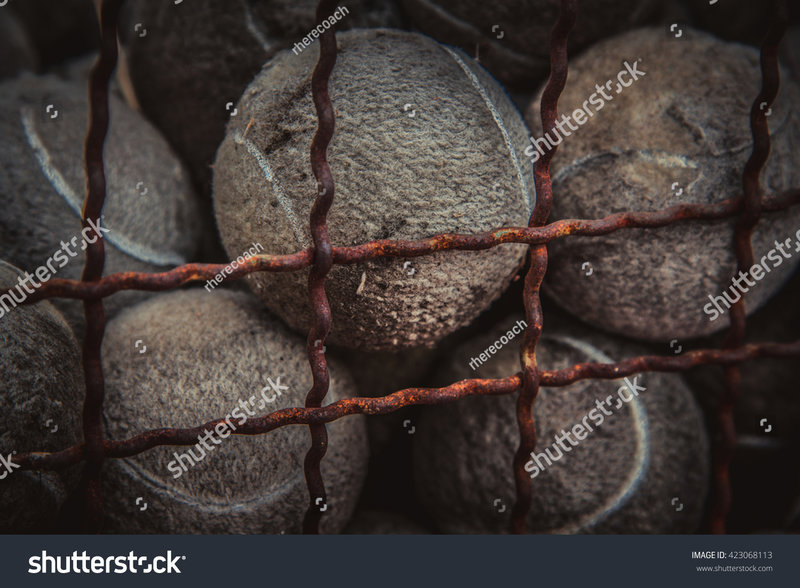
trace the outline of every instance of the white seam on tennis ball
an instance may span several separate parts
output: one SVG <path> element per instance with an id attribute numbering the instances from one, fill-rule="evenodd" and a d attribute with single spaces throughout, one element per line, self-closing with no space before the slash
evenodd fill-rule
<path id="1" fill-rule="evenodd" d="M 174 487 L 168 487 L 161 478 L 156 477 L 130 461 L 130 458 L 122 458 L 115 461 L 119 466 L 134 478 L 138 477 L 140 482 L 148 484 L 155 490 L 161 490 L 164 495 L 190 506 L 198 506 L 213 511 L 217 514 L 228 514 L 231 508 L 256 507 L 264 503 L 273 501 L 293 490 L 304 481 L 304 475 L 302 471 L 298 472 L 294 477 L 290 478 L 267 493 L 260 493 L 256 496 L 243 500 L 238 500 L 234 503 L 221 500 L 215 501 L 199 502 L 191 495 Z"/>
<path id="2" fill-rule="evenodd" d="M 236 130 L 234 139 L 236 143 L 245 145 L 248 151 L 258 164 L 265 177 L 271 184 L 276 198 L 283 209 L 291 225 L 298 244 L 303 247 L 308 246 L 305 242 L 299 222 L 291 207 L 290 203 L 273 173 L 266 157 L 250 140 L 245 138 L 240 130 Z"/>
<path id="3" fill-rule="evenodd" d="M 619 156 L 632 154 L 652 163 L 655 163 L 662 167 L 670 169 L 678 168 L 683 169 L 698 169 L 699 165 L 696 161 L 684 156 L 666 152 L 637 149 L 610 148 L 602 151 L 592 153 L 575 159 L 568 164 L 560 168 L 558 172 L 553 176 L 553 181 L 559 181 L 564 175 L 573 173 L 578 168 L 595 159 L 611 155 Z"/>
<path id="4" fill-rule="evenodd" d="M 40 138 L 36 132 L 32 119 L 33 114 L 30 108 L 21 108 L 20 115 L 22 124 L 28 143 L 32 150 L 42 172 L 53 187 L 80 220 L 82 216 L 82 206 L 81 201 L 65 179 L 52 163 L 50 155 Z M 159 252 L 142 245 L 135 243 L 117 231 L 113 231 L 103 235 L 103 239 L 113 245 L 122 252 L 138 260 L 159 266 L 183 265 L 188 261 L 178 253 L 170 252 Z"/>
<path id="5" fill-rule="evenodd" d="M 633 419 L 636 438 L 636 451 L 633 468 L 631 469 L 625 482 L 617 493 L 611 497 L 599 508 L 576 523 L 562 527 L 551 532 L 558 534 L 573 534 L 598 524 L 606 517 L 621 508 L 634 493 L 646 474 L 649 465 L 650 457 L 649 423 L 646 408 L 636 394 L 630 406 Z M 570 346 L 598 362 L 613 364 L 613 360 L 599 349 L 584 341 L 577 340 L 572 337 L 546 334 L 545 338 Z"/>
<path id="6" fill-rule="evenodd" d="M 270 53 L 273 48 L 273 44 L 269 43 L 263 33 L 256 25 L 250 6 L 246 0 L 240 0 L 244 11 L 246 26 L 248 30 L 251 34 L 261 46 L 265 53 Z"/>
<path id="7" fill-rule="evenodd" d="M 523 191 L 523 199 L 528 205 L 530 210 L 533 208 L 532 195 L 529 190 L 519 160 L 516 150 L 500 115 L 488 94 L 475 74 L 458 55 L 449 47 L 442 45 L 441 47 L 453 58 L 465 74 L 470 80 L 473 86 L 480 94 L 491 114 L 503 137 L 504 142 L 509 150 L 514 165 Z"/>

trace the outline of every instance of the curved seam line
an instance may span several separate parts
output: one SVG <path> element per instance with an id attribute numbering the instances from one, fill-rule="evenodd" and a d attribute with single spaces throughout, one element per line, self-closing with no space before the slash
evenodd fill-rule
<path id="1" fill-rule="evenodd" d="M 239 144 L 244 144 L 250 154 L 257 162 L 264 176 L 271 185 L 276 198 L 283 209 L 291 225 L 298 244 L 304 246 L 305 240 L 302 235 L 299 222 L 292 209 L 289 201 L 273 173 L 266 157 L 258 148 L 257 146 L 248 139 L 244 138 L 241 131 L 237 130 L 235 134 L 235 142 Z"/>
<path id="2" fill-rule="evenodd" d="M 62 198 L 79 219 L 82 219 L 82 207 L 77 196 L 65 179 L 52 163 L 50 155 L 38 135 L 31 119 L 32 115 L 30 109 L 24 107 L 20 112 L 21 121 L 28 143 L 32 150 L 42 172 L 55 190 Z M 160 253 L 132 241 L 117 231 L 103 235 L 103 239 L 115 246 L 118 250 L 144 262 L 160 266 L 181 265 L 186 264 L 186 259 L 179 254 L 172 252 Z M 103 226 L 102 217 L 99 224 Z"/>
<path id="3" fill-rule="evenodd" d="M 515 149 L 505 126 L 494 104 L 483 87 L 475 74 L 453 50 L 446 46 L 441 46 L 456 62 L 471 82 L 474 87 L 479 93 L 484 101 L 503 137 L 504 142 L 509 150 L 512 160 L 517 172 L 517 176 L 521 184 L 524 201 L 528 203 L 529 210 L 533 207 L 533 203 L 531 199 L 532 195 L 529 190 Z"/>
<path id="4" fill-rule="evenodd" d="M 636 395 L 631 405 L 631 411 L 634 422 L 634 429 L 636 436 L 636 453 L 634 461 L 635 468 L 631 469 L 624 485 L 598 509 L 575 524 L 562 527 L 551 532 L 554 533 L 573 533 L 595 526 L 609 515 L 618 510 L 626 503 L 636 490 L 646 474 L 649 466 L 649 423 L 646 408 Z M 546 338 L 572 347 L 598 362 L 613 363 L 612 359 L 595 347 L 587 343 L 565 336 L 550 335 Z M 613 381 L 619 382 L 623 380 L 618 379 Z"/>

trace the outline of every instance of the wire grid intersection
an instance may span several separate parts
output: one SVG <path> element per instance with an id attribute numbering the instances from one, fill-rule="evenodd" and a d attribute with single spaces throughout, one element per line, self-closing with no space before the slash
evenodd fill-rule
<path id="1" fill-rule="evenodd" d="M 506 227 L 479 234 L 440 234 L 418 241 L 380 240 L 349 247 L 332 247 L 327 230 L 327 215 L 336 194 L 326 150 L 334 132 L 335 116 L 327 85 L 337 57 L 336 34 L 332 27 L 320 36 L 320 56 L 312 78 L 312 95 L 320 124 L 311 146 L 310 161 L 319 189 L 310 217 L 313 247 L 288 255 L 258 254 L 229 274 L 233 280 L 254 272 L 298 271 L 310 266 L 309 289 L 315 319 L 307 339 L 307 353 L 314 381 L 303 408 L 287 408 L 247 421 L 233 433 L 256 436 L 292 424 L 308 425 L 312 441 L 303 466 L 310 500 L 303 523 L 304 533 L 318 533 L 322 512 L 316 504 L 327 501 L 320 466 L 327 447 L 326 423 L 353 414 L 387 414 L 405 406 L 449 403 L 471 395 L 506 395 L 519 392 L 516 412 L 521 441 L 513 459 L 516 490 L 510 532 L 524 533 L 534 489 L 524 469 L 526 458 L 537 446 L 533 407 L 540 386 L 563 387 L 583 379 L 615 379 L 645 371 L 678 372 L 700 365 L 717 364 L 725 366 L 725 391 L 715 418 L 721 435 L 715 446 L 713 461 L 714 496 L 709 522 L 712 532 L 723 533 L 731 502 L 729 470 L 736 444 L 732 409 L 741 388 L 740 363 L 760 357 L 800 358 L 800 342 L 744 344 L 746 322 L 744 296 L 730 309 L 731 326 L 721 349 L 702 349 L 675 356 L 640 356 L 613 363 L 581 363 L 562 370 L 541 370 L 534 351 L 542 333 L 543 319 L 539 290 L 547 268 L 547 243 L 569 235 L 600 236 L 625 228 L 653 228 L 687 220 L 714 220 L 737 216 L 734 245 L 739 270 L 746 270 L 753 262 L 751 236 L 762 213 L 781 210 L 800 202 L 800 189 L 792 189 L 767 199 L 760 192 L 758 177 L 769 156 L 770 140 L 766 117 L 759 104 L 774 102 L 779 86 L 777 49 L 787 25 L 785 1 L 773 0 L 772 21 L 761 49 L 762 88 L 753 103 L 750 119 L 754 147 L 743 173 L 743 195 L 713 204 L 684 204 L 653 212 L 625 212 L 594 220 L 570 219 L 547 224 L 553 197 L 549 166 L 557 148 L 550 148 L 533 166 L 537 200 L 527 228 Z M 463 380 L 442 388 L 409 388 L 378 398 L 349 398 L 321 407 L 328 391 L 329 377 L 324 344 L 331 328 L 331 314 L 325 290 L 325 277 L 334 264 L 362 263 L 379 257 L 415 257 L 448 250 L 485 250 L 507 242 L 529 244 L 530 264 L 524 280 L 523 302 L 527 324 L 520 347 L 521 372 L 504 378 Z M 100 479 L 104 459 L 134 456 L 156 446 L 193 444 L 197 437 L 225 420 L 219 419 L 191 428 L 149 430 L 125 440 L 105 440 L 102 433 L 104 385 L 100 350 L 105 329 L 103 299 L 121 290 L 167 291 L 190 282 L 213 278 L 225 265 L 193 263 L 162 273 L 120 273 L 102 277 L 105 256 L 102 238 L 88 246 L 82 281 L 51 279 L 26 300 L 25 304 L 56 297 L 83 299 L 87 326 L 82 352 L 86 391 L 83 413 L 84 442 L 55 453 L 31 452 L 14 457 L 21 469 L 55 469 L 86 462 L 74 501 L 80 503 L 84 532 L 101 532 L 103 509 Z M 103 147 L 109 123 L 108 86 L 117 62 L 117 38 L 119 14 L 124 0 L 102 0 L 100 6 L 101 52 L 89 78 L 90 120 L 85 146 L 87 194 L 82 213 L 82 226 L 99 221 L 106 194 Z M 567 80 L 567 38 L 577 19 L 577 0 L 562 0 L 559 16 L 552 31 L 550 52 L 551 72 L 541 101 L 542 130 L 550 133 L 555 127 L 558 100 Z M 335 0 L 320 0 L 316 14 L 318 23 L 334 14 Z"/>

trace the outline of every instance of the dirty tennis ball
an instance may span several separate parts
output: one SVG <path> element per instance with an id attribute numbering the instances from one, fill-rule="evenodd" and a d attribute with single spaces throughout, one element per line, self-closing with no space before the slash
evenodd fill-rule
<path id="1" fill-rule="evenodd" d="M 694 531 L 699 524 L 708 487 L 709 447 L 699 408 L 679 375 L 644 372 L 627 378 L 633 388 L 627 388 L 624 380 L 583 380 L 562 388 L 541 387 L 534 405 L 534 420 L 537 427 L 539 466 L 529 458 L 525 468 L 533 477 L 533 505 L 526 522 L 529 533 L 682 533 Z M 414 438 L 414 477 L 418 497 L 441 531 L 448 533 L 500 533 L 508 531 L 515 490 L 512 461 L 519 444 L 515 394 L 500 396 L 474 396 L 444 405 L 423 408 Z M 557 370 L 588 362 L 610 363 L 641 354 L 642 350 L 622 341 L 581 328 L 547 327 L 536 351 L 540 369 Z M 442 379 L 449 383 L 468 378 L 505 378 L 520 371 L 518 343 L 504 345 L 473 372 L 468 364 L 514 326 L 515 318 L 500 323 L 495 329 L 464 343 L 443 366 Z"/>
<path id="2" fill-rule="evenodd" d="M 505 226 L 526 226 L 533 197 L 532 171 L 521 159 L 528 132 L 517 110 L 497 83 L 466 55 L 421 35 L 375 28 L 338 34 L 339 52 L 329 87 L 337 117 L 335 134 L 327 152 L 335 184 L 335 198 L 326 223 L 333 246 L 344 247 L 381 239 L 419 240 L 440 233 L 475 233 Z M 215 162 L 214 206 L 223 244 L 230 255 L 251 241 L 260 241 L 270 253 L 288 254 L 312 246 L 309 227 L 310 209 L 319 190 L 309 168 L 308 152 L 318 124 L 311 94 L 311 75 L 319 54 L 317 43 L 296 56 L 291 51 L 278 54 L 252 82 L 237 105 L 240 115 L 230 125 Z M 429 345 L 470 322 L 503 292 L 523 260 L 525 245 L 507 244 L 484 251 L 446 251 L 411 259 L 383 258 L 359 264 L 333 266 L 325 282 L 333 319 L 331 342 L 349 347 L 380 350 Z M 267 306 L 296 330 L 307 332 L 312 314 L 308 299 L 307 271 L 253 275 L 247 280 Z"/>
<path id="3" fill-rule="evenodd" d="M 106 377 L 105 429 L 110 439 L 127 439 L 151 429 L 199 426 L 214 419 L 229 418 L 231 427 L 243 427 L 242 418 L 264 415 L 284 408 L 302 407 L 312 382 L 304 341 L 267 313 L 258 299 L 248 292 L 193 289 L 160 295 L 121 313 L 108 327 L 102 352 Z M 128 533 L 299 533 L 309 501 L 302 465 L 310 445 L 307 426 L 284 426 L 261 436 L 232 435 L 228 425 L 202 441 L 212 449 L 197 445 L 156 447 L 133 457 L 106 461 L 104 497 L 109 531 Z M 367 442 L 363 416 L 353 415 L 329 423 L 327 452 L 321 463 L 327 498 L 321 525 L 322 533 L 339 533 L 353 513 L 367 469 Z M 348 372 L 338 362 L 330 362 L 331 384 L 325 404 L 354 395 L 354 385 Z M 139 496 L 148 504 L 145 512 L 135 501 Z M 270 388 L 270 378 L 279 389 Z"/>
<path id="4" fill-rule="evenodd" d="M 478 0 L 403 0 L 402 4 L 413 26 L 443 43 L 457 46 L 473 55 L 477 52 L 481 63 L 505 85 L 519 89 L 532 89 L 548 75 L 550 67 L 550 36 L 561 6 L 561 0 L 513 0 L 500 3 L 489 3 Z M 651 22 L 658 9 L 658 2 L 654 0 L 596 0 L 580 3 L 576 25 L 568 36 L 570 55 L 605 37 Z"/>
<path id="5" fill-rule="evenodd" d="M 0 14 L 0 55 L 4 56 L 0 64 L 0 79 L 12 78 L 24 71 L 35 71 L 38 66 L 38 59 L 27 32 L 17 18 L 11 13 L 3 10 Z"/>
<path id="6" fill-rule="evenodd" d="M 81 438 L 81 413 L 83 393 L 83 379 L 80 355 L 76 340 L 61 314 L 49 302 L 43 301 L 32 305 L 18 306 L 24 291 L 19 281 L 24 275 L 22 270 L 0 260 L 0 289 L 13 288 L 12 292 L 0 297 L 0 391 L 0 450 L 4 459 L 17 453 L 63 450 L 78 443 Z M 66 499 L 74 478 L 64 471 L 45 470 L 39 471 L 14 469 L 9 474 L 4 464 L 0 466 L 0 503 L 0 533 L 51 532 L 60 507 Z"/>
<path id="7" fill-rule="evenodd" d="M 683 204 L 711 204 L 742 195 L 742 172 L 753 148 L 749 122 L 751 106 L 761 87 L 758 51 L 747 46 L 720 41 L 704 33 L 685 28 L 680 41 L 655 29 L 642 29 L 602 42 L 571 62 L 569 80 L 559 102 L 559 112 L 571 117 L 560 125 L 570 135 L 562 136 L 556 128 L 546 138 L 541 131 L 538 95 L 525 115 L 542 150 L 549 139 L 560 144 L 551 166 L 554 195 L 551 222 L 561 219 L 597 219 L 628 211 L 656 211 Z M 600 237 L 567 237 L 548 244 L 549 262 L 543 289 L 558 305 L 586 322 L 623 335 L 659 342 L 707 335 L 729 325 L 729 305 L 737 299 L 740 291 L 731 280 L 736 277 L 746 295 L 747 312 L 757 309 L 776 291 L 800 260 L 795 251 L 795 234 L 800 224 L 800 208 L 793 207 L 780 212 L 762 214 L 753 236 L 754 262 L 763 267 L 745 280 L 737 274 L 733 242 L 736 217 L 714 221 L 681 221 L 663 228 L 622 229 Z M 766 199 L 800 184 L 800 173 L 793 150 L 800 140 L 800 115 L 793 106 L 800 102 L 800 90 L 783 72 L 780 93 L 768 116 L 772 148 L 759 185 Z M 623 72 L 622 81 L 631 87 L 621 87 L 616 74 Z M 780 254 L 775 242 L 781 243 L 786 254 Z M 539 157 L 530 145 L 527 155 Z M 713 72 L 706 67 L 713 60 Z M 792 243 L 786 252 L 786 238 Z"/>
<path id="8" fill-rule="evenodd" d="M 233 107 L 246 87 L 263 66 L 277 51 L 292 47 L 306 36 L 316 24 L 317 0 L 275 0 L 232 2 L 228 0 L 195 0 L 178 5 L 160 0 L 138 0 L 128 4 L 123 13 L 120 33 L 126 48 L 131 78 L 143 112 L 159 127 L 188 166 L 201 193 L 210 193 L 211 167 L 217 149 L 224 136 L 226 123 L 231 119 Z M 356 26 L 395 26 L 399 21 L 396 11 L 388 8 L 384 0 L 351 0 L 346 3 L 347 14 L 337 23 L 337 29 Z"/>
<path id="9" fill-rule="evenodd" d="M 88 125 L 86 88 L 83 83 L 68 83 L 49 76 L 37 78 L 26 76 L 0 85 L 0 128 L 4 139 L 0 154 L 0 256 L 35 276 L 33 284 L 51 278 L 81 279 L 84 263 L 80 214 L 86 194 L 86 182 L 83 148 Z M 112 94 L 110 104 L 110 127 L 104 150 L 107 193 L 101 225 L 110 232 L 103 233 L 105 252 L 105 273 L 165 271 L 192 259 L 200 234 L 197 202 L 185 171 L 166 143 L 151 125 Z M 79 338 L 84 329 L 83 306 L 80 300 L 54 299 L 53 304 L 61 310 Z M 145 293 L 129 291 L 118 293 L 104 300 L 106 316 L 111 317 L 121 308 L 143 298 Z M 87 234 L 89 241 L 97 238 L 93 229 Z"/>

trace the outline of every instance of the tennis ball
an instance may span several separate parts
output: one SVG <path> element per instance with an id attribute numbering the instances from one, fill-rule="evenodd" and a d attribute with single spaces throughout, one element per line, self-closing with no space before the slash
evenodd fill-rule
<path id="1" fill-rule="evenodd" d="M 541 150 L 549 142 L 561 144 L 551 166 L 554 194 L 551 220 L 579 218 L 596 219 L 627 211 L 654 211 L 687 203 L 708 204 L 742 195 L 742 171 L 753 149 L 749 120 L 751 106 L 761 87 L 758 51 L 742 45 L 726 43 L 687 28 L 679 40 L 654 29 L 641 29 L 601 43 L 571 63 L 569 80 L 559 102 L 562 133 L 542 134 L 537 96 L 526 115 Z M 794 249 L 795 234 L 800 226 L 800 207 L 776 213 L 764 213 L 753 235 L 754 262 L 761 267 L 745 280 L 737 273 L 733 242 L 736 217 L 715 221 L 688 221 L 657 229 L 623 229 L 601 237 L 570 237 L 552 242 L 544 292 L 576 317 L 610 331 L 656 342 L 707 335 L 728 325 L 729 308 L 745 291 L 748 312 L 758 308 L 786 279 L 800 259 Z M 793 151 L 800 138 L 800 116 L 793 107 L 800 99 L 798 86 L 784 77 L 779 96 L 767 116 L 771 137 L 771 155 L 761 175 L 761 190 L 768 197 L 800 184 L 800 174 Z M 531 144 L 526 154 L 537 160 L 539 153 Z"/>
<path id="2" fill-rule="evenodd" d="M 88 125 L 86 89 L 82 84 L 64 82 L 51 77 L 26 77 L 3 84 L 0 90 L 0 126 L 4 140 L 0 155 L 0 202 L 4 212 L 0 221 L 0 255 L 35 276 L 29 283 L 37 284 L 52 277 L 80 279 L 84 261 L 80 213 L 86 193 L 83 147 Z M 96 240 L 98 232 L 103 236 L 105 248 L 105 274 L 130 271 L 148 272 L 165 271 L 192 258 L 200 234 L 197 202 L 183 168 L 166 143 L 151 126 L 112 94 L 110 103 L 111 123 L 104 150 L 107 194 L 100 228 L 85 233 L 88 241 Z M 57 299 L 53 301 L 77 333 L 84 331 L 83 306 L 80 300 Z M 105 299 L 106 316 L 110 317 L 121 308 L 143 298 L 145 293 L 127 291 Z"/>
<path id="3" fill-rule="evenodd" d="M 94 6 L 91 0 L 27 0 L 21 1 L 13 0 L 9 6 L 24 23 L 45 66 L 55 65 L 67 58 L 85 54 L 99 47 L 99 26 Z"/>
<path id="4" fill-rule="evenodd" d="M 645 372 L 622 380 L 584 380 L 563 388 L 541 388 L 533 407 L 538 436 L 536 463 L 532 457 L 524 467 L 533 479 L 533 505 L 526 522 L 529 532 L 554 533 L 657 533 L 690 532 L 698 526 L 708 486 L 708 444 L 699 408 L 679 376 Z M 446 405 L 424 408 L 414 436 L 414 475 L 418 496 L 442 531 L 450 533 L 506 532 L 515 495 L 512 461 L 519 444 L 515 395 L 497 397 L 471 397 Z M 577 363 L 594 362 L 606 363 L 641 354 L 640 348 L 581 329 L 559 329 L 547 328 L 536 351 L 540 369 L 564 369 Z M 501 337 L 514 327 L 514 318 L 463 345 L 443 368 L 442 378 L 452 382 L 468 378 L 504 378 L 520 371 L 518 344 L 502 344 Z M 469 363 L 500 339 L 500 349 L 473 371 Z"/>
<path id="5" fill-rule="evenodd" d="M 228 424 L 194 446 L 160 446 L 137 456 L 107 461 L 105 496 L 109 530 L 126 533 L 299 533 L 309 500 L 302 465 L 310 444 L 306 426 L 286 426 L 260 436 L 230 435 L 248 415 L 252 418 L 286 408 L 303 406 L 312 382 L 304 341 L 265 313 L 260 302 L 249 293 L 220 290 L 210 292 L 192 289 L 159 296 L 123 312 L 108 327 L 103 349 L 106 390 L 105 428 L 111 439 L 129 438 L 150 429 L 197 426 L 214 419 L 229 418 Z M 340 532 L 352 514 L 366 473 L 367 457 L 366 432 L 362 416 L 349 416 L 328 425 L 328 449 L 321 466 L 327 494 L 321 530 L 328 533 Z M 330 362 L 331 386 L 325 404 L 354 395 L 354 386 L 348 373 L 336 362 Z M 145 512 L 136 501 L 140 496 L 148 504 Z"/>
<path id="6" fill-rule="evenodd" d="M 548 74 L 550 38 L 552 28 L 558 17 L 561 0 L 516 0 L 499 3 L 488 3 L 477 0 L 403 0 L 402 4 L 414 26 L 443 43 L 455 45 L 471 53 L 477 52 L 481 63 L 504 84 L 519 88 L 532 88 Z M 600 39 L 651 21 L 659 5 L 655 0 L 638 1 L 632 0 L 601 0 L 580 3 L 577 22 L 569 37 L 570 55 Z"/>
<path id="7" fill-rule="evenodd" d="M 3 11 L 0 15 L 0 54 L 4 55 L 0 65 L 0 79 L 12 78 L 24 71 L 35 71 L 38 66 L 38 59 L 27 32 L 16 17 L 8 11 Z"/>
<path id="8" fill-rule="evenodd" d="M 22 271 L 0 260 L 0 290 L 15 288 L 0 298 L 0 379 L 4 383 L 0 388 L 0 453 L 5 461 L 19 453 L 62 450 L 78 443 L 81 437 L 81 412 L 83 393 L 83 380 L 80 356 L 75 338 L 62 316 L 49 302 L 43 301 L 33 305 L 17 306 L 23 299 L 24 290 L 19 281 L 24 275 Z M 0 464 L 0 533 L 51 532 L 60 507 L 67 498 L 71 478 L 61 471 L 26 471 Z"/>
<path id="9" fill-rule="evenodd" d="M 527 129 L 509 98 L 487 73 L 464 54 L 417 34 L 377 29 L 339 34 L 340 50 L 329 88 L 338 117 L 328 156 L 337 190 L 327 225 L 333 246 L 347 246 L 378 239 L 422 239 L 441 232 L 475 233 L 500 227 L 527 225 L 534 188 L 532 173 L 517 148 L 527 141 Z M 308 152 L 318 125 L 309 84 L 317 57 L 317 44 L 296 55 L 289 51 L 278 54 L 253 81 L 236 107 L 240 114 L 230 125 L 215 162 L 214 207 L 225 251 L 241 251 L 247 240 L 261 242 L 268 252 L 288 254 L 312 245 L 309 228 L 310 208 L 319 189 L 309 168 Z M 380 259 L 357 265 L 334 266 L 325 282 L 333 318 L 331 342 L 349 347 L 379 350 L 432 344 L 472 320 L 504 291 L 523 259 L 527 247 L 511 244 L 479 252 L 442 252 L 410 260 Z M 312 313 L 306 296 L 308 271 L 251 276 L 249 283 L 271 309 L 294 329 L 307 331 Z"/>
<path id="10" fill-rule="evenodd" d="M 276 52 L 300 42 L 316 25 L 317 0 L 268 0 L 262 1 L 194 0 L 178 6 L 159 0 L 138 0 L 129 4 L 122 20 L 121 36 L 125 44 L 131 78 L 143 111 L 159 127 L 182 158 L 186 161 L 201 192 L 210 193 L 211 167 L 217 147 L 223 139 L 227 120 L 243 116 L 234 114 L 233 107 L 246 87 L 261 68 Z M 382 0 L 349 0 L 344 7 L 348 11 L 337 24 L 337 28 L 356 26 L 392 26 L 400 22 L 395 10 Z"/>

